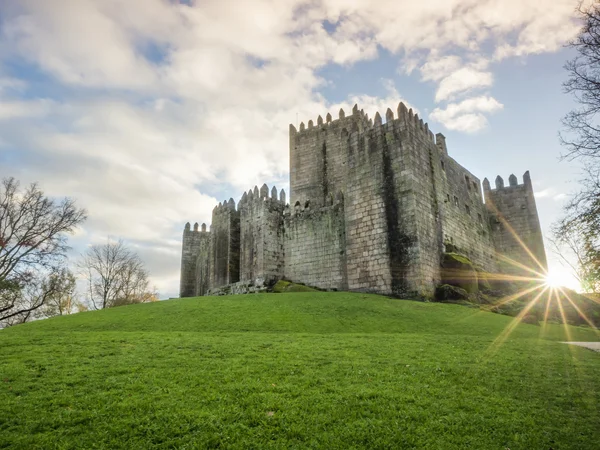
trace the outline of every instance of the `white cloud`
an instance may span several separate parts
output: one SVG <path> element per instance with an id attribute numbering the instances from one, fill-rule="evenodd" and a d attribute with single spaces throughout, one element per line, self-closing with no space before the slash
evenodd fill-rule
<path id="1" fill-rule="evenodd" d="M 551 196 L 554 194 L 555 190 L 554 188 L 547 188 L 540 191 L 535 192 L 534 195 L 537 198 L 542 198 Z"/>
<path id="2" fill-rule="evenodd" d="M 567 196 L 565 193 L 560 193 L 553 196 L 553 200 L 557 201 L 561 201 L 568 197 Z"/>
<path id="3" fill-rule="evenodd" d="M 422 79 L 425 81 L 433 80 L 434 81 L 439 81 L 451 74 L 456 72 L 463 64 L 462 59 L 456 55 L 447 55 L 440 58 L 436 58 L 432 55 L 430 55 L 427 62 L 420 67 L 420 71 L 422 75 Z"/>
<path id="4" fill-rule="evenodd" d="M 479 71 L 468 67 L 463 67 L 453 72 L 449 75 L 441 80 L 440 84 L 435 96 L 436 102 L 449 99 L 457 94 L 464 93 L 472 90 L 478 88 L 490 87 L 493 82 L 493 78 L 490 72 Z"/>
<path id="5" fill-rule="evenodd" d="M 431 120 L 441 123 L 447 128 L 453 130 L 462 131 L 470 133 L 478 131 L 486 127 L 488 123 L 483 113 L 493 113 L 502 109 L 503 105 L 493 98 L 484 96 L 471 98 L 458 103 L 451 103 L 445 109 L 439 108 L 434 109 L 429 116 Z"/>
<path id="6" fill-rule="evenodd" d="M 51 109 L 53 102 L 48 100 L 42 99 L 30 101 L 8 100 L 4 100 L 0 97 L 0 121 L 4 120 L 15 119 L 39 117 L 47 115 Z"/>

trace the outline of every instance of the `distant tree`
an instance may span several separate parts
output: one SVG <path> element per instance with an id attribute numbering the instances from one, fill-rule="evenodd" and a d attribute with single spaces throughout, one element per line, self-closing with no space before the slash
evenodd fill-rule
<path id="1" fill-rule="evenodd" d="M 584 228 L 585 220 L 572 220 L 564 219 L 554 226 L 554 230 L 555 239 L 551 240 L 555 252 L 563 263 L 570 268 L 581 286 L 584 292 L 591 293 L 595 292 L 600 293 L 600 250 L 597 244 L 595 235 Z"/>
<path id="2" fill-rule="evenodd" d="M 565 132 L 561 134 L 561 141 L 566 149 L 563 159 L 572 160 L 577 159 L 583 162 L 584 168 L 580 191 L 573 196 L 565 207 L 565 215 L 554 227 L 556 242 L 563 245 L 576 255 L 576 271 L 581 278 L 582 286 L 587 290 L 600 290 L 600 122 L 599 118 L 600 108 L 600 1 L 596 0 L 587 6 L 581 2 L 578 9 L 583 25 L 577 37 L 568 45 L 578 53 L 574 59 L 566 63 L 565 67 L 570 77 L 564 84 L 565 91 L 573 95 L 579 107 L 568 113 L 563 120 Z"/>
<path id="3" fill-rule="evenodd" d="M 87 281 L 87 293 L 89 301 L 94 309 L 103 309 L 127 304 L 148 302 L 157 300 L 157 294 L 149 288 L 148 274 L 139 256 L 125 245 L 122 240 L 99 245 L 93 245 L 84 253 L 79 265 Z"/>
<path id="4" fill-rule="evenodd" d="M 68 247 L 66 235 L 71 232 L 86 219 L 85 210 L 76 207 L 75 202 L 71 199 L 54 200 L 45 196 L 36 183 L 21 192 L 19 184 L 14 178 L 5 178 L 0 186 L 0 326 L 26 321 L 34 316 L 34 312 L 43 306 L 56 291 L 58 287 L 53 276 L 57 274 L 65 264 Z"/>
<path id="5" fill-rule="evenodd" d="M 55 289 L 48 297 L 43 308 L 40 309 L 40 315 L 44 317 L 49 317 L 59 315 L 67 315 L 76 311 L 78 302 L 76 295 L 76 277 L 68 268 L 63 268 L 58 271 L 50 275 L 47 282 L 55 284 Z"/>

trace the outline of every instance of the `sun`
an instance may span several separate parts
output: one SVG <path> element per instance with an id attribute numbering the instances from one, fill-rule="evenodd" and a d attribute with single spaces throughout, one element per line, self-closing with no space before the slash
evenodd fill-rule
<path id="1" fill-rule="evenodd" d="M 571 272 L 563 268 L 561 269 L 551 268 L 548 272 L 543 283 L 547 286 L 552 288 L 565 287 L 571 288 L 576 290 L 579 284 Z"/>

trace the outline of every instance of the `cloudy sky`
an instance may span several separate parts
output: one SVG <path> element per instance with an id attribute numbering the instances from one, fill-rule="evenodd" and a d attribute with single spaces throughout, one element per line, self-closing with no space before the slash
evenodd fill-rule
<path id="1" fill-rule="evenodd" d="M 577 31 L 573 0 L 169 0 L 0 0 L 0 177 L 14 176 L 24 183 L 38 181 L 48 195 L 73 197 L 89 211 L 89 219 L 71 240 L 76 254 L 91 243 L 106 241 L 107 236 L 123 238 L 141 253 L 163 298 L 178 295 L 181 232 L 186 221 L 209 222 L 214 204 L 265 182 L 288 188 L 288 126 L 357 104 L 371 115 L 404 101 L 418 111 L 433 131 L 446 134 L 450 155 L 482 179 L 531 172 L 544 232 L 558 216 L 566 195 L 576 188 L 577 166 L 558 161 L 560 118 L 575 105 L 560 89 L 566 75 L 561 66 L 574 55 L 563 46 Z M 550 256 L 552 270 L 561 271 L 556 258 Z"/>

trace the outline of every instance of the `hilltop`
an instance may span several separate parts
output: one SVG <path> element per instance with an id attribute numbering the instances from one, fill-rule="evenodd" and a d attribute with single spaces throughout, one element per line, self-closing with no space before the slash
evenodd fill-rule
<path id="1" fill-rule="evenodd" d="M 540 326 L 514 323 L 513 318 L 456 305 L 415 302 L 364 294 L 309 292 L 244 296 L 194 298 L 128 306 L 29 323 L 0 331 L 0 448 L 382 448 L 593 448 L 597 443 L 597 425 L 600 421 L 600 355 L 586 349 L 564 345 L 561 340 L 599 341 L 594 329 L 549 324 Z"/>

